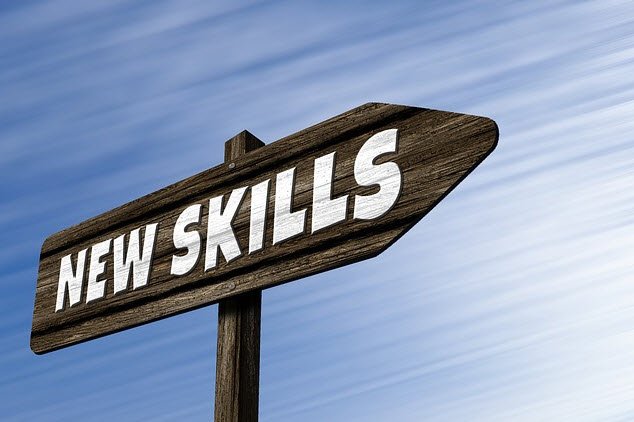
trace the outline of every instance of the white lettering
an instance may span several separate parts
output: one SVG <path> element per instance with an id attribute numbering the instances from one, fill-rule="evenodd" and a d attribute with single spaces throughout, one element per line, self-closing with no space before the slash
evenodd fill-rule
<path id="1" fill-rule="evenodd" d="M 393 207 L 401 192 L 403 175 L 397 162 L 379 159 L 382 155 L 396 152 L 398 148 L 398 129 L 387 129 L 373 135 L 361 146 L 354 161 L 353 175 L 359 186 L 374 188 L 371 194 L 355 194 L 353 201 L 349 201 L 350 192 L 344 192 L 333 198 L 337 154 L 336 150 L 313 160 L 311 234 L 346 220 L 349 203 L 353 207 L 352 214 L 354 219 L 369 220 L 381 217 Z M 87 266 L 87 248 L 78 252 L 74 267 L 72 254 L 61 257 L 55 312 L 65 309 L 66 296 L 71 307 L 81 302 L 84 286 L 84 274 L 87 274 L 85 303 L 105 297 L 108 280 L 105 275 L 107 266 L 104 256 L 110 254 L 112 245 L 113 285 L 114 294 L 147 286 L 152 270 L 154 248 L 157 243 L 159 223 L 154 223 L 93 245 L 90 249 L 90 261 Z M 268 224 L 271 178 L 251 187 L 247 186 L 235 189 L 226 197 L 222 195 L 210 198 L 205 240 L 204 272 L 217 267 L 221 251 L 225 261 L 229 262 L 241 256 L 242 252 L 233 225 L 249 188 L 250 190 L 250 210 L 248 236 L 250 254 L 264 249 Z M 274 245 L 306 232 L 307 208 L 292 210 L 296 194 L 296 167 L 277 173 L 275 181 L 272 239 Z M 184 209 L 177 218 L 173 230 L 173 246 L 180 251 L 171 257 L 170 274 L 174 276 L 188 275 L 198 264 L 201 255 L 202 229 L 191 225 L 201 225 L 203 204 L 193 204 Z M 309 180 L 302 180 L 301 193 L 302 199 L 309 195 Z M 343 172 L 351 163 L 347 160 L 338 171 Z M 246 228 L 239 233 L 241 240 L 246 236 Z"/>
<path id="2" fill-rule="evenodd" d="M 186 231 L 187 227 L 192 224 L 198 224 L 200 221 L 201 204 L 196 204 L 188 207 L 180 214 L 174 226 L 173 239 L 174 246 L 179 249 L 186 248 L 188 252 L 184 255 L 176 255 L 172 256 L 171 275 L 182 275 L 186 274 L 193 269 L 199 259 L 201 238 L 198 231 Z"/>
<path id="3" fill-rule="evenodd" d="M 348 194 L 335 199 L 331 199 L 332 191 L 332 183 L 334 172 L 335 151 L 331 153 L 316 159 L 314 164 L 312 222 L 312 233 L 346 219 L 346 214 Z"/>
<path id="4" fill-rule="evenodd" d="M 238 209 L 243 199 L 247 187 L 237 189 L 233 190 L 223 211 L 221 211 L 222 205 L 222 196 L 212 198 L 209 202 L 208 230 L 206 247 L 205 264 L 205 271 L 209 270 L 217 265 L 217 261 L 218 249 L 220 248 L 227 263 L 242 254 L 231 225 Z"/>
<path id="5" fill-rule="evenodd" d="M 273 236 L 273 244 L 276 244 L 284 240 L 304 232 L 305 226 L 305 220 L 306 208 L 295 212 L 291 212 L 292 202 L 295 180 L 295 167 L 277 174 L 275 192 L 275 202 Z"/>
<path id="6" fill-rule="evenodd" d="M 268 193 L 270 180 L 267 180 L 256 185 L 251 188 L 251 209 L 250 220 L 249 243 L 249 253 L 262 249 L 264 240 L 266 215 L 268 199 Z"/>
<path id="7" fill-rule="evenodd" d="M 55 312 L 59 311 L 64 309 L 64 303 L 67 289 L 68 290 L 69 302 L 71 307 L 80 302 L 84 274 L 87 249 L 83 249 L 78 253 L 76 269 L 74 272 L 72 266 L 71 255 L 65 256 L 61 259 L 58 286 Z"/>
<path id="8" fill-rule="evenodd" d="M 140 236 L 140 228 L 131 231 L 129 237 L 127 251 L 124 250 L 125 234 L 114 239 L 114 292 L 115 294 L 128 289 L 130 274 L 132 269 L 132 279 L 133 289 L 147 285 L 152 259 L 152 254 L 154 247 L 157 224 L 150 224 L 145 227 L 145 231 L 143 244 L 141 253 Z"/>
<path id="9" fill-rule="evenodd" d="M 397 199 L 400 192 L 402 179 L 399 167 L 395 162 L 387 162 L 377 165 L 372 164 L 376 158 L 383 154 L 397 151 L 397 129 L 389 129 L 378 133 L 369 138 L 361 148 L 354 163 L 354 175 L 358 184 L 364 186 L 379 185 L 380 189 L 377 193 L 367 196 L 355 195 L 354 218 L 367 220 L 378 218 L 387 212 L 393 205 Z"/>
<path id="10" fill-rule="evenodd" d="M 99 276 L 105 272 L 106 261 L 100 261 L 103 256 L 110 252 L 110 250 L 112 239 L 108 239 L 99 243 L 91 247 L 90 261 L 88 277 L 86 303 L 104 297 L 105 293 L 105 285 L 106 279 L 98 280 Z"/>

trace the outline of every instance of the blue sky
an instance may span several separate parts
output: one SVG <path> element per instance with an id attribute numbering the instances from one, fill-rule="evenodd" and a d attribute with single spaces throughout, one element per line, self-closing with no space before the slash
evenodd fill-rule
<path id="1" fill-rule="evenodd" d="M 261 421 L 434 421 L 495 420 L 621 421 L 634 420 L 634 118 L 634 4 L 622 1 L 568 2 L 305 2 L 112 1 L 94 2 L 56 0 L 0 3 L 0 208 L 0 419 L 14 421 L 127 420 L 210 420 L 213 400 L 217 307 L 210 307 L 42 356 L 30 352 L 29 339 L 39 248 L 48 235 L 222 162 L 224 141 L 246 128 L 267 143 L 368 101 L 390 102 L 489 116 L 499 123 L 500 143 L 492 155 L 406 236 L 378 258 L 265 291 L 263 297 L 260 415 Z"/>

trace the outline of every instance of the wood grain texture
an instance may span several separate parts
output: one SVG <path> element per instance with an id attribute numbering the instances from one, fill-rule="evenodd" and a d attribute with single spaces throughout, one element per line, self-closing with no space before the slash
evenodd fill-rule
<path id="1" fill-rule="evenodd" d="M 261 290 L 256 290 L 220 300 L 218 310 L 218 329 L 214 418 L 215 422 L 256 422 L 258 418 L 259 391 L 260 353 L 261 297 Z M 225 163 L 229 163 L 240 156 L 264 146 L 262 142 L 246 130 L 225 143 Z"/>
<path id="2" fill-rule="evenodd" d="M 216 370 L 216 382 L 214 416 L 215 422 L 253 422 L 258 421 L 260 356 L 261 291 L 258 290 L 223 299 L 219 303 L 218 336 Z"/>
<path id="3" fill-rule="evenodd" d="M 49 237 L 42 246 L 30 347 L 38 354 L 210 304 L 231 296 L 276 285 L 375 256 L 387 248 L 436 205 L 494 149 L 498 138 L 498 128 L 492 120 L 482 117 L 391 104 L 369 103 L 332 118 L 211 169 L 198 174 Z M 377 188 L 357 186 L 353 172 L 354 160 L 363 143 L 376 132 L 392 128 L 398 129 L 398 151 L 376 159 L 378 164 L 388 160 L 397 163 L 402 173 L 402 191 L 391 210 L 378 219 L 365 221 L 352 219 L 352 203 L 345 221 L 312 234 L 308 230 L 303 234 L 278 244 L 272 245 L 272 224 L 267 224 L 263 249 L 248 255 L 249 208 L 250 198 L 248 193 L 232 224 L 244 255 L 227 263 L 221 260 L 217 267 L 205 274 L 202 259 L 189 274 L 176 278 L 170 274 L 171 255 L 178 253 L 172 243 L 172 228 L 180 212 L 191 204 L 200 203 L 203 207 L 200 229 L 204 240 L 209 198 L 228 194 L 235 188 L 254 185 L 270 178 L 272 185 L 278 172 L 296 167 L 296 182 L 293 209 L 308 208 L 306 225 L 310 227 L 313 165 L 315 158 L 337 151 L 333 183 L 333 197 L 372 194 Z M 158 223 L 157 242 L 148 285 L 140 289 L 114 295 L 112 283 L 107 284 L 105 298 L 87 304 L 83 302 L 58 313 L 54 312 L 60 261 L 62 257 L 151 223 Z M 270 193 L 267 221 L 271 221 L 274 199 Z M 112 265 L 107 265 L 105 279 L 112 280 Z"/>

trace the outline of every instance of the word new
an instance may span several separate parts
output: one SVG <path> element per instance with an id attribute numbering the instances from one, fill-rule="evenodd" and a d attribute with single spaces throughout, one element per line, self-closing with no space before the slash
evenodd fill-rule
<path id="1" fill-rule="evenodd" d="M 103 278 L 106 267 L 104 257 L 112 252 L 113 280 L 113 290 L 115 295 L 129 290 L 131 276 L 133 290 L 148 285 L 159 223 L 145 225 L 142 237 L 140 228 L 132 230 L 129 234 L 107 239 L 91 246 L 87 273 L 85 302 L 89 303 L 105 296 L 107 279 Z M 227 263 L 243 255 L 232 225 L 233 221 L 248 189 L 251 193 L 248 244 L 248 254 L 263 249 L 270 179 L 251 186 L 234 189 L 223 207 L 223 195 L 210 198 L 205 242 L 204 271 L 209 271 L 216 267 L 218 262 L 218 251 L 222 252 Z M 354 178 L 360 186 L 379 186 L 379 190 L 371 195 L 354 195 L 353 219 L 373 220 L 387 213 L 397 200 L 401 190 L 402 178 L 400 169 L 395 162 L 389 161 L 378 164 L 373 163 L 382 154 L 397 152 L 397 129 L 388 129 L 371 136 L 359 150 L 354 163 Z M 311 234 L 346 220 L 349 194 L 332 198 L 333 177 L 336 151 L 314 159 L 312 214 Z M 295 183 L 295 167 L 276 174 L 275 182 L 272 245 L 277 244 L 305 232 L 307 208 L 292 212 L 291 208 Z M 202 246 L 201 234 L 196 230 L 187 230 L 190 226 L 200 224 L 202 204 L 198 203 L 186 207 L 179 215 L 172 229 L 173 246 L 181 252 L 171 257 L 171 275 L 182 276 L 193 270 L 200 258 Z M 70 307 L 80 303 L 85 278 L 88 249 L 83 249 L 76 254 L 74 269 L 72 253 L 61 258 L 55 311 L 63 311 L 67 296 Z"/>

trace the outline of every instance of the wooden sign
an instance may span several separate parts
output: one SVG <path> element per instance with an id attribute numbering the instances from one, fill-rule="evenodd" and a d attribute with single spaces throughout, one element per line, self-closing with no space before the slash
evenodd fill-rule
<path id="1" fill-rule="evenodd" d="M 378 255 L 416 223 L 493 150 L 499 137 L 496 124 L 488 118 L 397 105 L 369 103 L 179 182 L 49 237 L 42 246 L 30 346 L 35 353 L 43 353 L 206 305 L 241 293 L 266 288 Z M 251 134 L 243 133 L 244 142 L 258 142 Z"/>

